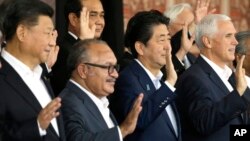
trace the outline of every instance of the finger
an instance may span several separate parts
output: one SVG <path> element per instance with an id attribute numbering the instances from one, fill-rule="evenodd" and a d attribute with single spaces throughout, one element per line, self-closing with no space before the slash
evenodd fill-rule
<path id="1" fill-rule="evenodd" d="M 190 37 L 190 41 L 193 45 L 193 43 L 195 39 L 195 34 L 192 34 L 191 39 Z"/>
<path id="2" fill-rule="evenodd" d="M 210 0 L 206 0 L 206 3 L 205 5 L 208 9 L 210 2 Z"/>
<path id="3" fill-rule="evenodd" d="M 141 102 L 142 104 L 142 100 L 144 95 L 142 93 L 140 94 L 139 95 L 134 102 L 133 109 L 134 113 L 133 111 L 133 116 L 138 116 L 142 109 Z"/>
<path id="4" fill-rule="evenodd" d="M 89 11 L 86 11 L 86 23 L 89 24 Z"/>
<path id="5" fill-rule="evenodd" d="M 237 61 L 238 59 L 237 63 L 236 70 L 240 71 L 241 68 L 242 70 L 244 59 L 245 59 L 245 55 L 238 55 L 235 57 L 238 57 Z"/>
<path id="6" fill-rule="evenodd" d="M 59 107 L 60 109 L 61 103 L 61 98 L 58 97 L 53 100 L 44 108 L 45 112 L 49 112 L 50 113 L 56 111 Z"/>
<path id="7" fill-rule="evenodd" d="M 200 5 L 200 0 L 197 0 L 196 5 L 196 10 L 199 9 Z"/>
<path id="8" fill-rule="evenodd" d="M 84 22 L 85 20 L 86 22 L 86 16 L 87 8 L 85 7 L 83 7 L 80 14 L 80 21 Z"/>
<path id="9" fill-rule="evenodd" d="M 55 48 L 55 52 L 57 55 L 60 49 L 58 45 L 57 44 Z"/>
<path id="10" fill-rule="evenodd" d="M 183 28 L 182 34 L 183 38 L 187 38 L 188 26 L 187 22 L 185 22 Z"/>
<path id="11" fill-rule="evenodd" d="M 208 14 L 212 14 L 216 12 L 217 11 L 216 8 L 211 9 L 208 13 Z"/>
<path id="12" fill-rule="evenodd" d="M 201 0 L 201 7 L 206 7 L 207 1 L 208 0 Z"/>

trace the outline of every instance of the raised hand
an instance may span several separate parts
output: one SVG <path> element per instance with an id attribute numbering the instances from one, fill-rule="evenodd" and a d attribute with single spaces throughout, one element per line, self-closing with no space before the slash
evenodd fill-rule
<path id="1" fill-rule="evenodd" d="M 238 92 L 240 95 L 241 97 L 245 91 L 247 87 L 247 83 L 245 77 L 245 70 L 246 69 L 242 68 L 244 59 L 245 59 L 245 55 L 237 55 L 236 57 L 237 63 L 235 75 L 236 79 L 236 88 Z"/>
<path id="2" fill-rule="evenodd" d="M 174 68 L 173 62 L 172 61 L 172 57 L 171 53 L 172 49 L 173 48 L 169 47 L 169 49 L 166 49 L 166 66 L 165 64 L 166 72 L 167 76 L 166 81 L 172 85 L 173 86 L 175 85 L 177 78 L 177 74 Z M 172 45 L 168 45 L 170 46 Z"/>
<path id="3" fill-rule="evenodd" d="M 56 41 L 58 34 L 56 30 L 54 30 L 52 34 L 53 42 L 55 42 L 55 44 L 51 45 L 51 49 L 47 60 L 46 63 L 49 69 L 53 68 L 52 67 L 55 63 L 56 62 L 59 50 L 59 46 L 57 44 L 56 46 Z"/>
<path id="4" fill-rule="evenodd" d="M 136 99 L 134 102 L 134 104 L 131 110 L 128 114 L 126 118 L 122 123 L 120 126 L 120 128 L 123 138 L 129 134 L 131 134 L 135 129 L 137 123 L 138 117 L 142 109 L 141 103 L 143 98 L 143 94 L 141 93 Z"/>
<path id="5" fill-rule="evenodd" d="M 96 27 L 96 26 L 94 23 L 92 27 L 89 27 L 89 12 L 86 7 L 83 7 L 81 12 L 80 15 L 80 33 L 79 37 L 81 40 L 86 39 L 90 39 L 94 38 Z"/>
<path id="6" fill-rule="evenodd" d="M 193 33 L 190 39 L 188 37 L 188 25 L 189 24 L 185 23 L 182 30 L 181 46 L 179 50 L 177 51 L 176 56 L 179 60 L 183 60 L 185 55 L 189 52 L 192 47 L 194 39 L 194 35 Z"/>
<path id="7" fill-rule="evenodd" d="M 196 24 L 199 23 L 202 18 L 209 14 L 215 13 L 216 11 L 216 9 L 214 8 L 209 11 L 208 10 L 210 2 L 210 0 L 197 0 L 195 12 L 194 11 L 195 18 L 195 22 Z"/>
<path id="8" fill-rule="evenodd" d="M 48 127 L 52 119 L 57 117 L 58 115 L 59 117 L 59 113 L 58 110 L 61 106 L 61 98 L 58 97 L 56 98 L 49 103 L 46 107 L 41 110 L 38 116 L 38 119 L 37 119 L 39 123 L 41 128 L 44 130 L 46 130 Z"/>

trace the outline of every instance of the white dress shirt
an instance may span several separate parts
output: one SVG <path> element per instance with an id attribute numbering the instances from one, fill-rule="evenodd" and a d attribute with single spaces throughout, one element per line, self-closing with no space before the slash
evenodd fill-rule
<path id="1" fill-rule="evenodd" d="M 148 75 L 153 83 L 156 89 L 158 89 L 162 86 L 161 85 L 160 81 L 163 75 L 161 71 L 159 71 L 159 72 L 155 77 L 147 68 L 146 69 L 143 65 L 138 59 L 135 59 L 138 63 L 145 71 Z M 178 129 L 175 115 L 171 105 L 169 104 L 165 109 L 168 115 L 173 127 L 176 134 L 177 137 L 178 135 Z M 175 91 L 175 88 L 166 81 L 165 80 L 165 84 L 173 91 Z"/>
<path id="2" fill-rule="evenodd" d="M 99 98 L 97 97 L 93 94 L 80 85 L 76 82 L 74 80 L 70 79 L 70 81 L 80 88 L 82 91 L 86 93 L 95 104 L 98 108 L 107 125 L 109 128 L 113 128 L 114 126 L 114 124 L 111 118 L 110 117 L 110 111 L 108 107 L 109 106 L 109 102 L 107 98 L 105 97 Z M 124 140 L 122 139 L 122 135 L 119 127 L 117 126 L 118 131 L 119 133 L 120 141 Z"/>
<path id="3" fill-rule="evenodd" d="M 230 92 L 234 91 L 233 90 L 233 89 L 232 85 L 229 82 L 228 80 L 232 74 L 232 70 L 226 65 L 225 64 L 224 68 L 222 68 L 217 65 L 213 62 L 203 55 L 201 53 L 201 56 L 212 68 L 223 82 Z"/>
<path id="4" fill-rule="evenodd" d="M 51 103 L 51 98 L 43 81 L 41 78 L 42 70 L 41 66 L 39 65 L 33 70 L 32 70 L 26 65 L 16 58 L 9 53 L 4 49 L 2 51 L 2 56 L 14 69 L 22 79 L 32 92 L 40 104 L 43 109 L 50 101 Z M 58 135 L 59 135 L 59 132 L 57 123 L 55 118 L 53 119 L 52 119 L 51 123 L 55 130 Z M 41 136 L 46 135 L 46 131 L 41 129 L 41 128 L 38 122 L 40 134 Z"/>

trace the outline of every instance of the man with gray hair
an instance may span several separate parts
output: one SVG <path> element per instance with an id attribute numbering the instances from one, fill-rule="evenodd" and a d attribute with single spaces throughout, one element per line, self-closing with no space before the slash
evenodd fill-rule
<path id="1" fill-rule="evenodd" d="M 194 64 L 188 70 L 183 73 L 176 84 L 177 102 L 177 106 L 179 110 L 182 126 L 183 124 L 183 140 L 186 141 L 229 141 L 230 133 L 229 131 L 230 125 L 238 125 L 246 123 L 244 115 L 250 103 L 250 92 L 245 79 L 245 73 L 242 67 L 244 59 L 244 55 L 239 57 L 237 64 L 236 71 L 234 72 L 226 65 L 235 59 L 235 48 L 238 43 L 235 38 L 236 30 L 231 20 L 228 16 L 219 14 L 211 14 L 203 18 L 197 26 L 196 32 L 196 44 L 200 49 L 201 53 Z M 189 83 L 191 79 L 193 83 Z"/>
<path id="2" fill-rule="evenodd" d="M 166 16 L 170 18 L 170 22 L 168 27 L 171 37 L 172 54 L 172 58 L 174 65 L 176 71 L 179 76 L 181 74 L 194 63 L 196 58 L 199 54 L 199 50 L 193 41 L 194 41 L 194 34 L 193 34 L 195 26 L 203 17 L 210 13 L 216 12 L 215 11 L 215 9 L 208 11 L 210 0 L 197 0 L 196 6 L 197 7 L 193 9 L 190 4 L 186 3 L 179 3 L 170 7 L 164 14 Z"/>

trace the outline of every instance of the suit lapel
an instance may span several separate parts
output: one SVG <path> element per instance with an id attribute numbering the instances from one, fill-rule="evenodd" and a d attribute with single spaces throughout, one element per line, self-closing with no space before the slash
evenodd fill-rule
<path id="1" fill-rule="evenodd" d="M 115 118 L 115 117 L 111 111 L 110 112 L 110 117 L 114 124 L 114 126 L 117 126 L 118 124 Z"/>
<path id="2" fill-rule="evenodd" d="M 130 68 L 134 74 L 134 75 L 138 77 L 139 82 L 144 90 L 145 90 L 147 94 L 151 94 L 155 92 L 156 90 L 156 89 L 153 83 L 148 75 L 142 67 L 134 60 L 133 61 L 131 66 L 130 64 Z"/>
<path id="3" fill-rule="evenodd" d="M 179 116 L 177 108 L 175 104 L 175 102 L 171 102 L 173 103 L 171 105 L 174 112 L 177 125 L 178 133 L 178 137 L 176 138 L 180 138 L 181 136 L 181 125 Z M 174 129 L 173 128 L 173 130 L 174 130 Z"/>
<path id="4" fill-rule="evenodd" d="M 228 89 L 220 78 L 208 63 L 201 57 L 199 57 L 196 62 L 197 63 L 199 64 L 204 71 L 205 72 L 209 75 L 209 77 L 220 90 L 222 90 L 225 95 L 229 93 L 229 90 Z"/>
<path id="5" fill-rule="evenodd" d="M 172 123 L 171 122 L 168 114 L 167 111 L 162 112 L 162 115 L 164 119 L 166 119 L 166 120 L 164 120 L 166 123 L 168 125 L 169 129 L 171 129 L 172 134 L 175 135 L 177 137 L 175 132 Z M 180 130 L 178 129 L 178 130 Z M 179 128 L 179 127 L 178 127 Z"/>
<path id="6" fill-rule="evenodd" d="M 3 59 L 1 59 L 2 64 L 6 66 L 4 67 L 3 68 L 3 73 L 7 74 L 6 75 L 6 81 L 13 89 L 14 90 L 31 106 L 37 114 L 38 115 L 42 108 L 42 107 L 37 99 L 34 95 L 32 91 L 30 89 L 25 83 L 15 70 Z M 53 92 L 50 86 L 47 80 L 46 82 L 44 77 L 43 80 L 50 95 L 53 99 Z M 50 123 L 49 129 L 51 129 L 54 134 L 58 136 L 51 124 Z"/>
<path id="7" fill-rule="evenodd" d="M 95 103 L 93 102 L 89 96 L 78 87 L 71 82 L 69 81 L 67 85 L 69 85 L 66 87 L 68 87 L 73 91 L 74 91 L 75 94 L 77 94 L 77 97 L 82 100 L 82 101 L 84 104 L 86 108 L 89 112 L 90 113 L 91 113 L 94 118 L 96 118 L 97 121 L 103 121 L 98 123 L 100 124 L 104 127 L 108 128 L 108 126 L 105 121 L 103 117 Z"/>
<path id="8" fill-rule="evenodd" d="M 53 100 L 54 96 L 55 98 L 54 93 L 52 89 L 49 81 L 47 77 L 45 77 L 47 76 L 43 74 L 41 77 L 41 78 L 43 81 L 45 85 L 52 100 Z M 63 136 L 64 136 L 64 128 L 62 126 L 63 124 L 61 115 L 59 115 L 56 119 L 57 123 L 60 136 L 60 137 Z M 51 123 L 49 127 L 51 129 L 53 133 L 57 135 L 57 134 L 53 126 L 52 125 Z M 60 109 L 59 112 L 61 113 Z"/>
<path id="9" fill-rule="evenodd" d="M 25 83 L 15 70 L 3 59 L 1 59 L 2 65 L 4 65 L 2 72 L 5 73 L 6 77 L 6 80 L 5 80 L 12 88 L 14 90 L 31 106 L 29 107 L 32 107 L 38 114 L 42 108 L 39 102 L 33 94 L 32 92 Z"/>

